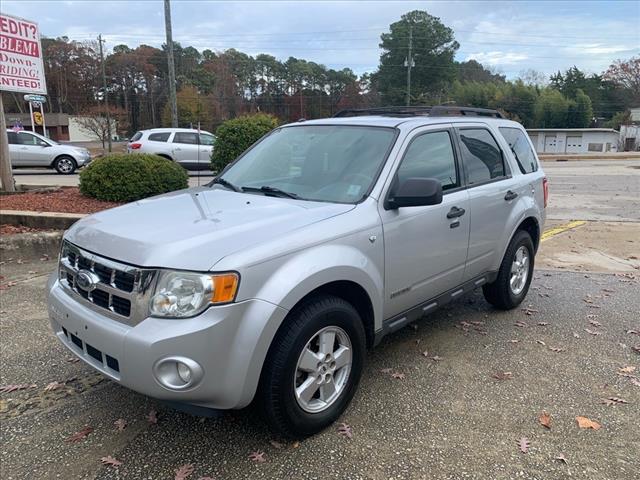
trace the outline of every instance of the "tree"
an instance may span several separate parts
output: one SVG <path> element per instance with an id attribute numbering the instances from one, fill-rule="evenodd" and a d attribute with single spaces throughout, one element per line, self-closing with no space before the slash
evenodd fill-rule
<path id="1" fill-rule="evenodd" d="M 575 95 L 575 100 L 569 100 L 567 114 L 567 128 L 585 128 L 590 126 L 593 120 L 593 112 L 591 99 L 580 89 L 578 89 Z"/>
<path id="2" fill-rule="evenodd" d="M 490 82 L 503 83 L 507 80 L 505 76 L 491 71 L 492 70 L 486 68 L 480 63 L 473 59 L 462 62 L 456 62 L 456 74 L 457 80 L 463 83 L 468 82 Z"/>
<path id="3" fill-rule="evenodd" d="M 83 115 L 78 116 L 76 120 L 80 126 L 87 134 L 92 135 L 102 143 L 103 150 L 105 150 L 105 143 L 108 139 L 109 132 L 113 133 L 118 130 L 126 132 L 128 128 L 127 119 L 127 112 L 120 108 L 111 106 L 109 109 L 111 120 L 111 128 L 109 129 L 107 119 L 104 113 L 104 107 L 100 106 L 96 106 L 85 111 Z"/>
<path id="4" fill-rule="evenodd" d="M 640 105 L 640 56 L 633 57 L 626 61 L 618 60 L 613 63 L 604 74 L 604 78 L 610 81 L 615 85 L 627 91 L 629 96 L 630 106 L 636 106 Z"/>
<path id="5" fill-rule="evenodd" d="M 567 99 L 558 91 L 552 88 L 547 88 L 542 91 L 535 104 L 534 111 L 534 116 L 535 126 L 539 128 L 566 128 L 568 105 Z"/>
<path id="6" fill-rule="evenodd" d="M 415 10 L 402 16 L 401 20 L 390 25 L 390 32 L 382 34 L 380 46 L 383 50 L 378 71 L 373 75 L 384 105 L 399 105 L 404 103 L 406 93 L 407 69 L 404 65 L 408 55 L 409 35 L 412 31 L 412 56 L 416 66 L 412 69 L 411 86 L 412 98 L 422 102 L 433 102 L 438 103 L 447 86 L 453 81 L 456 75 L 454 56 L 459 47 L 452 30 L 444 25 L 440 20 L 424 11 Z"/>
<path id="7" fill-rule="evenodd" d="M 196 128 L 200 122 L 202 129 L 211 127 L 211 120 L 208 114 L 208 106 L 206 96 L 201 96 L 196 88 L 191 85 L 185 85 L 177 92 L 178 122 L 181 127 L 191 127 Z M 166 103 L 163 113 L 163 120 L 164 124 L 170 124 L 170 105 Z"/>

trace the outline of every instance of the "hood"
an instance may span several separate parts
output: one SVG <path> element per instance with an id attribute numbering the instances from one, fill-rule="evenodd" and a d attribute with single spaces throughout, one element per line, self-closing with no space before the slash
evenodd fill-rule
<path id="1" fill-rule="evenodd" d="M 283 236 L 290 232 L 353 209 L 355 205 L 313 202 L 266 196 L 259 194 L 239 193 L 217 187 L 199 187 L 150 198 L 91 215 L 75 223 L 65 235 L 67 240 L 89 251 L 112 259 L 139 266 L 206 271 L 227 255 Z"/>

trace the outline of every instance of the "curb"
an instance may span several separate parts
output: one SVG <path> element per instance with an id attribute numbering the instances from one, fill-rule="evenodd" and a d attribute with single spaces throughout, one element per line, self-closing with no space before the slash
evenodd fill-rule
<path id="1" fill-rule="evenodd" d="M 10 210 L 0 210 L 0 223 L 2 223 L 19 226 L 25 226 L 33 228 L 48 229 L 54 229 L 63 230 L 67 229 L 77 221 L 87 215 L 85 214 L 62 213 L 56 212 L 41 212 Z"/>
<path id="2" fill-rule="evenodd" d="M 545 154 L 538 154 L 539 161 L 546 162 L 583 161 L 605 161 L 628 160 L 640 160 L 640 153 L 634 152 L 625 152 L 623 153 L 605 155 L 599 154 L 561 154 L 563 153 L 555 154 L 551 153 Z"/>
<path id="3" fill-rule="evenodd" d="M 3 258 L 12 257 L 19 257 L 24 259 L 39 258 L 46 254 L 50 258 L 56 258 L 58 255 L 62 238 L 64 232 L 61 231 L 57 232 L 48 232 L 26 233 L 11 235 L 6 235 L 0 238 L 0 254 Z"/>

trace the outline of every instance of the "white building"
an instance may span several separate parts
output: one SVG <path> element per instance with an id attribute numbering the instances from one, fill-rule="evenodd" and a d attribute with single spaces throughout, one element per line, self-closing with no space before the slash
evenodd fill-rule
<path id="1" fill-rule="evenodd" d="M 618 145 L 620 137 L 620 133 L 614 129 L 602 128 L 569 128 L 567 129 L 528 129 L 527 131 L 535 148 L 537 153 L 593 153 L 614 152 L 618 151 Z"/>
<path id="2" fill-rule="evenodd" d="M 75 116 L 68 116 L 68 131 L 69 141 L 74 142 L 94 142 L 99 141 L 99 137 L 93 132 L 83 127 L 78 120 L 83 117 Z M 112 117 L 111 122 L 111 131 L 113 140 L 117 139 L 117 123 Z M 103 126 L 106 130 L 106 121 Z"/>

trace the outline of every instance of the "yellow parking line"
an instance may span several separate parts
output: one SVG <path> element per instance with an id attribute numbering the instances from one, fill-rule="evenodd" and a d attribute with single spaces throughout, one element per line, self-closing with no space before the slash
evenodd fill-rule
<path id="1" fill-rule="evenodd" d="M 572 221 L 562 225 L 544 231 L 541 237 L 541 242 L 543 242 L 554 236 L 564 232 L 568 230 L 576 228 L 586 224 L 587 221 Z"/>

